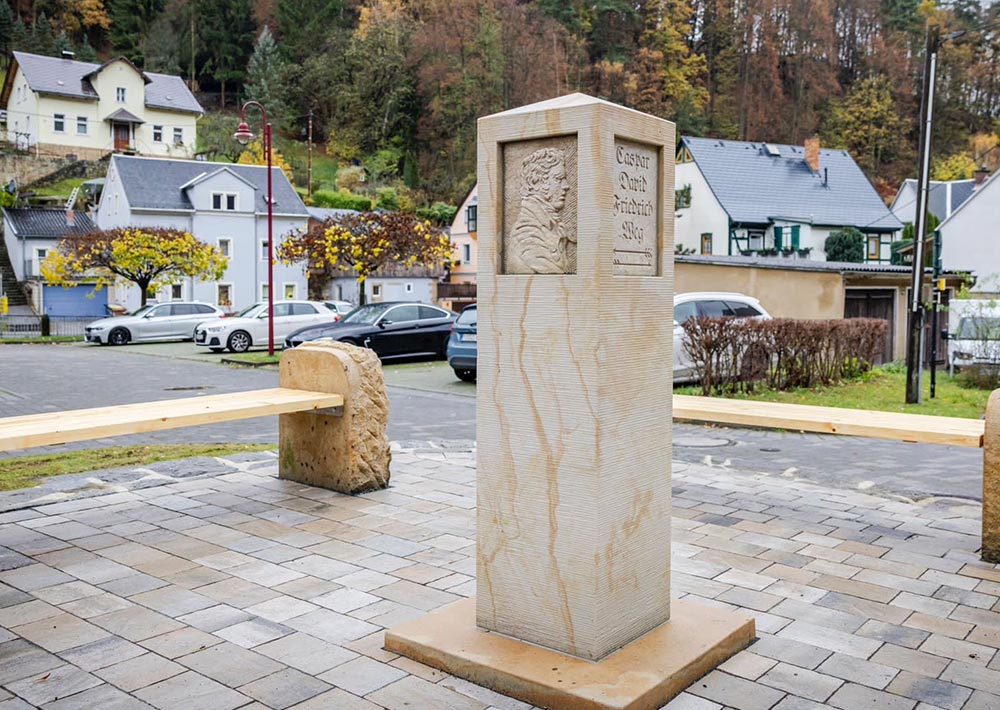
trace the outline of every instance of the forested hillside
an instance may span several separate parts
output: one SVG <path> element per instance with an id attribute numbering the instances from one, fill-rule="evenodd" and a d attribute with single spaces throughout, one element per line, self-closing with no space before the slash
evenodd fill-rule
<path id="1" fill-rule="evenodd" d="M 582 91 L 675 120 L 682 133 L 795 144 L 818 133 L 825 147 L 847 147 L 885 194 L 914 172 L 925 26 L 930 20 L 947 32 L 990 24 L 1000 8 L 968 0 L 937 6 L 912 0 L 40 0 L 16 0 L 16 8 L 0 2 L 0 31 L 5 45 L 49 54 L 73 46 L 81 57 L 125 54 L 144 69 L 182 74 L 211 99 L 208 108 L 233 107 L 240 98 L 264 99 L 285 135 L 298 138 L 311 110 L 317 139 L 342 163 L 359 160 L 385 180 L 400 180 L 432 197 L 456 201 L 474 180 L 476 117 L 570 91 Z M 942 179 L 969 175 L 978 163 L 997 164 L 997 118 L 1000 114 L 1000 29 L 970 32 L 944 44 L 939 62 L 934 174 Z"/>

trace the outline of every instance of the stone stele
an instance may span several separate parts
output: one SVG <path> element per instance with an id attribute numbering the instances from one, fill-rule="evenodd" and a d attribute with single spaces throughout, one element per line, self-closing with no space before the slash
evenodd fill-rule
<path id="1" fill-rule="evenodd" d="M 279 477 L 350 494 L 387 487 L 389 480 L 390 449 L 387 435 L 388 401 L 380 361 L 372 350 L 344 343 L 324 341 L 320 343 L 308 343 L 283 353 L 279 367 L 279 382 L 282 387 L 340 394 L 344 397 L 343 415 L 304 412 L 281 415 L 279 419 Z"/>
<path id="2" fill-rule="evenodd" d="M 658 708 L 691 681 L 752 641 L 753 620 L 718 608 L 689 612 L 699 623 L 671 623 L 670 589 L 674 124 L 578 93 L 482 118 L 479 122 L 479 220 L 477 440 L 477 592 L 474 626 L 468 606 L 445 609 L 385 635 L 387 648 L 547 707 Z M 518 659 L 530 652 L 542 673 L 526 687 Z M 589 680 L 559 676 L 569 659 L 590 669 Z M 621 675 L 623 657 L 644 680 L 633 684 Z M 616 692 L 585 698 L 579 691 L 596 685 Z M 671 664 L 641 658 L 660 655 L 670 648 Z M 644 638 L 647 654 L 634 651 Z"/>
<path id="3" fill-rule="evenodd" d="M 989 397 L 986 414 L 984 445 L 982 540 L 982 557 L 985 562 L 1000 563 L 1000 390 L 994 390 Z"/>

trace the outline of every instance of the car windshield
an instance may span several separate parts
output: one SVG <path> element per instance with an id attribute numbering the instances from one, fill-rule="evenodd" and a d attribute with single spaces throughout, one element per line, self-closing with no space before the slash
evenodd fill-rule
<path id="1" fill-rule="evenodd" d="M 265 304 L 261 303 L 256 303 L 245 308 L 237 313 L 235 317 L 253 317 L 260 308 L 264 307 Z"/>
<path id="2" fill-rule="evenodd" d="M 346 324 L 367 325 L 372 324 L 388 310 L 391 304 L 374 304 L 359 307 L 343 318 L 338 322 Z"/>
<path id="3" fill-rule="evenodd" d="M 472 308 L 463 311 L 459 316 L 456 322 L 457 325 L 475 326 L 477 323 L 477 309 Z"/>
<path id="4" fill-rule="evenodd" d="M 1000 317 L 963 317 L 960 321 L 957 337 L 961 340 L 976 340 L 980 341 L 991 340 L 1000 340 Z"/>
<path id="5" fill-rule="evenodd" d="M 129 314 L 131 316 L 136 317 L 141 316 L 145 314 L 156 304 L 147 305 L 140 308 Z"/>

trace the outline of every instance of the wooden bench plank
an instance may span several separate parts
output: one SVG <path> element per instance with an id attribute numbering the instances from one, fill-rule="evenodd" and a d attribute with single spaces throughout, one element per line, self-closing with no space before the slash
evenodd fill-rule
<path id="1" fill-rule="evenodd" d="M 695 396 L 673 395 L 673 416 L 675 420 L 707 422 L 868 437 L 974 447 L 983 447 L 985 423 L 981 420 L 903 413 L 898 413 Z"/>
<path id="2" fill-rule="evenodd" d="M 20 449 L 219 422 L 343 406 L 344 402 L 342 395 L 281 388 L 177 399 L 30 415 L 0 419 L 0 451 Z"/>

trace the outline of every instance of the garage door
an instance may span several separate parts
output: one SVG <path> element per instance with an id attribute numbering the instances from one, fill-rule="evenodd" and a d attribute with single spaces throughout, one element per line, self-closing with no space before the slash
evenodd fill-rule
<path id="1" fill-rule="evenodd" d="M 873 318 L 886 320 L 889 324 L 882 354 L 877 364 L 888 362 L 893 359 L 893 342 L 895 326 L 894 290 L 888 289 L 847 289 L 845 296 L 845 318 Z"/>
<path id="2" fill-rule="evenodd" d="M 93 285 L 81 285 L 68 287 L 45 285 L 43 292 L 43 311 L 50 316 L 87 317 L 99 318 L 108 315 L 105 307 L 107 303 L 108 289 L 104 288 L 95 292 Z"/>

